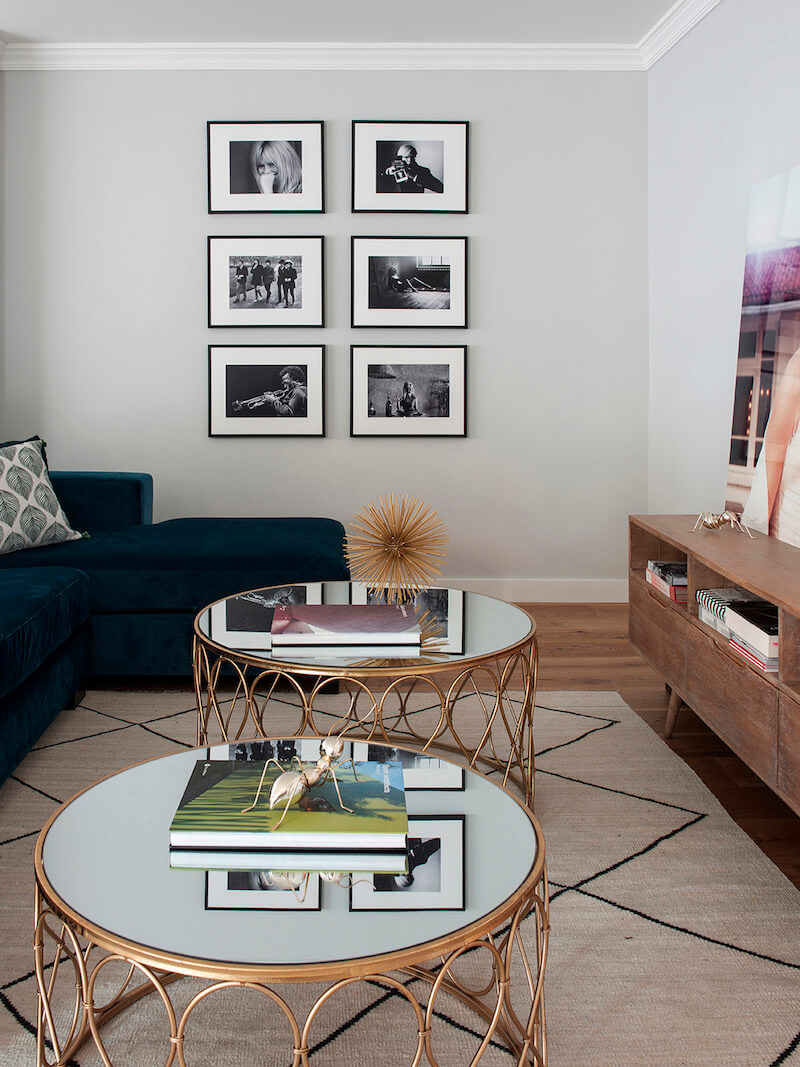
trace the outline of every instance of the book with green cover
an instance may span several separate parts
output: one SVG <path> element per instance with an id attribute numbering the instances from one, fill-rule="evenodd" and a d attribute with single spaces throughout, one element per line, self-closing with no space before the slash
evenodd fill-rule
<path id="1" fill-rule="evenodd" d="M 253 804 L 265 765 L 264 761 L 201 760 L 196 763 L 170 827 L 169 842 L 171 849 L 280 850 L 405 850 L 408 825 L 401 763 L 358 762 L 335 770 L 343 803 L 353 812 L 343 811 L 331 776 L 294 802 L 278 827 L 285 808 L 285 800 L 270 811 L 269 800 L 273 782 L 282 772 L 272 764 L 267 767 L 258 803 L 252 811 L 242 812 Z"/>

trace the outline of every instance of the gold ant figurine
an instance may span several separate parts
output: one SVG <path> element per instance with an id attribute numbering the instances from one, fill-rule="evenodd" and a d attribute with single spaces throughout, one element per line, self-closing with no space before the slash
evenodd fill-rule
<path id="1" fill-rule="evenodd" d="M 291 760 L 299 765 L 299 771 L 285 770 L 273 757 L 266 761 L 253 803 L 240 813 L 245 814 L 253 810 L 258 803 L 267 769 L 270 764 L 274 764 L 282 772 L 275 780 L 272 786 L 269 807 L 271 811 L 280 801 L 286 800 L 286 805 L 282 816 L 274 828 L 276 831 L 283 821 L 293 801 L 301 799 L 312 788 L 323 783 L 330 774 L 334 783 L 341 808 L 352 814 L 352 810 L 343 803 L 334 767 L 342 768 L 349 763 L 353 768 L 354 774 L 358 780 L 352 758 L 342 762 L 338 762 L 344 750 L 344 741 L 339 737 L 327 737 L 322 740 L 320 747 L 320 757 L 315 767 L 304 769 L 302 763 L 296 755 Z"/>
<path id="2" fill-rule="evenodd" d="M 726 510 L 719 514 L 708 512 L 700 514 L 692 530 L 695 531 L 700 527 L 711 529 L 720 529 L 723 525 L 728 524 L 734 529 L 744 532 L 752 539 L 753 535 L 747 526 L 742 521 L 740 516 L 728 510 Z"/>

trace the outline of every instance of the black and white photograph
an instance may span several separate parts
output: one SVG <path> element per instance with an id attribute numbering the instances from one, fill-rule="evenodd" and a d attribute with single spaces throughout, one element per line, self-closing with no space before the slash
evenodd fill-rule
<path id="1" fill-rule="evenodd" d="M 355 120 L 352 126 L 352 212 L 394 212 L 467 213 L 468 207 L 468 123 L 427 121 L 381 122 Z"/>
<path id="2" fill-rule="evenodd" d="M 318 873 L 263 871 L 235 871 L 211 870 L 206 872 L 206 910 L 253 910 L 320 911 L 320 879 Z"/>
<path id="3" fill-rule="evenodd" d="M 467 238 L 431 238 L 353 237 L 352 242 L 352 326 L 463 327 L 467 325 L 466 293 Z"/>
<path id="4" fill-rule="evenodd" d="M 258 122 L 233 121 L 207 123 L 209 213 L 261 213 L 320 212 L 324 211 L 323 140 L 323 122 Z"/>
<path id="5" fill-rule="evenodd" d="M 431 639 L 434 643 L 433 651 L 457 655 L 463 654 L 465 635 L 464 595 L 463 590 L 432 587 L 420 591 L 411 602 L 414 610 L 420 618 L 427 616 L 433 629 Z M 351 602 L 355 604 L 387 604 L 386 591 L 369 587 L 366 583 L 354 582 L 351 585 Z"/>
<path id="6" fill-rule="evenodd" d="M 209 436 L 324 436 L 324 346 L 259 346 L 221 345 L 209 347 Z"/>
<path id="7" fill-rule="evenodd" d="M 403 768 L 404 791 L 462 791 L 464 787 L 464 770 L 455 764 L 426 753 L 417 753 L 407 749 L 364 742 L 353 742 L 353 759 L 358 762 L 371 761 L 379 763 L 400 762 Z"/>
<path id="8" fill-rule="evenodd" d="M 292 737 L 280 739 L 270 739 L 219 743 L 208 748 L 208 758 L 215 760 L 231 760 L 237 762 L 263 762 L 273 758 L 283 766 L 288 766 L 296 756 L 303 763 L 315 763 L 320 759 L 322 738 L 317 737 Z M 342 757 L 343 761 L 351 757 L 352 751 L 351 742 L 345 742 Z"/>
<path id="9" fill-rule="evenodd" d="M 210 610 L 210 636 L 212 640 L 229 648 L 267 651 L 271 649 L 271 627 L 275 607 L 279 605 L 298 604 L 322 604 L 322 583 L 311 583 L 306 585 L 290 585 L 250 591 L 212 604 Z"/>
<path id="10" fill-rule="evenodd" d="M 431 437 L 435 436 L 466 437 L 466 346 L 351 346 L 351 436 Z"/>
<path id="11" fill-rule="evenodd" d="M 301 238 L 247 237 L 243 238 L 209 237 L 209 326 L 321 326 L 323 321 L 322 237 Z"/>
<path id="12" fill-rule="evenodd" d="M 350 911 L 365 911 L 465 910 L 464 882 L 465 862 L 465 817 L 461 815 L 408 815 L 409 827 L 407 841 L 407 872 L 403 874 L 387 874 L 353 875 L 354 882 L 350 891 Z"/>

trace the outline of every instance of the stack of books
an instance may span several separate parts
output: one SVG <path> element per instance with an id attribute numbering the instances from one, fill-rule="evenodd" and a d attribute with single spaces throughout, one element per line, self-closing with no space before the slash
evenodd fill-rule
<path id="1" fill-rule="evenodd" d="M 283 801 L 270 811 L 269 800 L 273 782 L 282 772 L 274 765 L 267 766 L 257 804 L 251 811 L 244 811 L 253 805 L 265 765 L 265 761 L 197 760 L 169 829 L 170 867 L 179 868 L 246 870 L 359 871 L 395 873 L 406 872 L 408 822 L 401 762 L 361 762 L 335 770 L 343 801 L 353 812 L 343 811 L 332 777 L 307 791 L 299 801 L 294 802 L 278 827 L 287 802 Z"/>
<path id="2" fill-rule="evenodd" d="M 647 582 L 653 586 L 676 603 L 687 604 L 687 593 L 688 571 L 686 562 L 648 560 L 645 577 Z"/>
<path id="3" fill-rule="evenodd" d="M 698 606 L 698 616 L 701 621 L 714 629 L 727 640 L 731 635 L 730 630 L 725 621 L 725 611 L 727 606 L 734 602 L 754 601 L 760 599 L 754 594 L 737 587 L 725 587 L 696 590 L 696 599 Z"/>
<path id="4" fill-rule="evenodd" d="M 275 608 L 271 631 L 273 655 L 295 659 L 304 656 L 318 656 L 322 649 L 335 656 L 384 657 L 420 655 L 421 631 L 418 617 L 412 605 L 281 605 Z"/>
<path id="5" fill-rule="evenodd" d="M 754 600 L 734 601 L 728 604 L 725 610 L 725 622 L 730 631 L 729 644 L 752 665 L 763 671 L 770 672 L 778 670 L 779 639 L 779 614 L 777 606 L 765 600 Z"/>

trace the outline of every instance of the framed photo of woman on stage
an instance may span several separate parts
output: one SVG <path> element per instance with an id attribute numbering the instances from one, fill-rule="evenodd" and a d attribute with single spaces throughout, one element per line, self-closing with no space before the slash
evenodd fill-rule
<path id="1" fill-rule="evenodd" d="M 253 213 L 324 212 L 324 135 L 322 122 L 215 121 L 207 123 L 208 169 L 208 213 Z"/>
<path id="2" fill-rule="evenodd" d="M 209 437 L 290 436 L 324 436 L 324 346 L 282 345 L 247 346 L 243 345 L 213 345 L 208 348 L 209 368 Z"/>
<path id="3" fill-rule="evenodd" d="M 468 122 L 408 121 L 377 122 L 357 120 L 352 123 L 352 212 L 467 213 L 468 209 Z"/>
<path id="4" fill-rule="evenodd" d="M 467 326 L 467 237 L 376 237 L 356 236 L 351 238 L 351 326 L 356 327 L 424 327 L 463 328 Z"/>
<path id="5" fill-rule="evenodd" d="M 372 346 L 351 346 L 351 436 L 396 437 L 466 437 L 466 346 Z"/>

